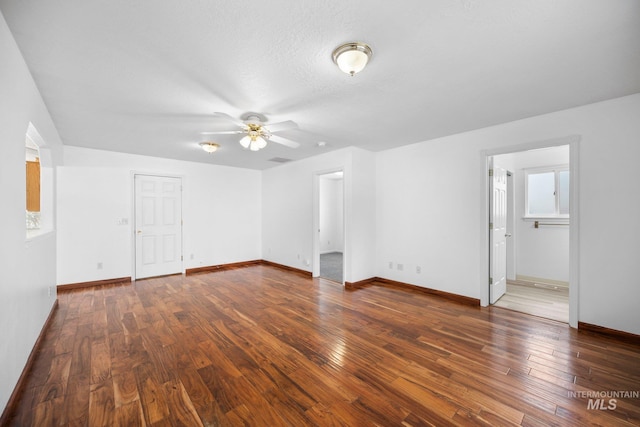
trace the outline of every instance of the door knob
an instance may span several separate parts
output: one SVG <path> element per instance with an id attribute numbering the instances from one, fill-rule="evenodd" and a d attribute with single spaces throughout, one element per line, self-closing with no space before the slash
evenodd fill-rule
<path id="1" fill-rule="evenodd" d="M 506 232 L 505 237 L 510 237 L 513 235 L 511 233 L 507 233 Z"/>
<path id="2" fill-rule="evenodd" d="M 137 233 L 140 234 L 142 233 L 142 230 L 137 230 Z"/>

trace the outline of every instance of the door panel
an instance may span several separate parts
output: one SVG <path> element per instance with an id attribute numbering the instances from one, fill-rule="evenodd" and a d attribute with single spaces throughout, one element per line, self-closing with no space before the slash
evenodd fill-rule
<path id="1" fill-rule="evenodd" d="M 491 247 L 490 254 L 490 303 L 493 304 L 506 292 L 506 255 L 507 215 L 507 173 L 505 169 L 497 167 L 492 167 L 493 175 L 490 179 L 490 243 Z"/>
<path id="2" fill-rule="evenodd" d="M 155 264 L 155 259 L 156 247 L 155 243 L 156 239 L 156 236 L 142 236 L 141 241 L 142 263 L 145 265 Z"/>
<path id="3" fill-rule="evenodd" d="M 182 272 L 182 242 L 181 207 L 181 178 L 140 175 L 135 175 L 135 214 L 136 236 L 135 243 L 136 263 L 136 278 L 157 276 Z"/>
<path id="4" fill-rule="evenodd" d="M 175 250 L 176 246 L 175 235 L 163 235 L 163 252 L 164 250 L 163 258 L 163 262 L 171 262 L 176 259 L 176 255 Z"/>

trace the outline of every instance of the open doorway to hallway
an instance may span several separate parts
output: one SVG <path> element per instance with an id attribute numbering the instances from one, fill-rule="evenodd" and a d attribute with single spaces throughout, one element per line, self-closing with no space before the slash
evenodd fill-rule
<path id="1" fill-rule="evenodd" d="M 319 276 L 342 284 L 344 280 L 344 186 L 343 171 L 338 171 L 318 175 L 318 206 L 319 210 L 318 215 L 319 224 L 318 229 L 319 265 Z"/>
<path id="2" fill-rule="evenodd" d="M 503 295 L 491 295 L 491 302 L 496 306 L 569 323 L 569 297 L 570 247 L 569 224 L 570 150 L 569 145 L 558 146 L 497 155 L 493 156 L 493 168 L 506 171 L 507 200 L 506 207 L 506 221 L 504 230 L 505 248 L 504 252 L 490 251 L 491 257 L 501 256 L 506 269 L 506 284 Z M 491 259 L 491 266 L 495 265 L 496 259 Z"/>

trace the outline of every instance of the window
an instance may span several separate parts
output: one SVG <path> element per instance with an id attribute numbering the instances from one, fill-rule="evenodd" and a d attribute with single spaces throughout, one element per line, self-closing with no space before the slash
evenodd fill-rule
<path id="1" fill-rule="evenodd" d="M 569 189 L 570 177 L 567 164 L 563 166 L 531 169 L 525 170 L 525 214 L 526 217 L 550 217 L 569 218 Z"/>
<path id="2" fill-rule="evenodd" d="M 25 147 L 26 185 L 26 236 L 27 240 L 46 234 L 53 231 L 53 221 L 54 199 L 53 193 L 54 171 L 52 160 L 51 151 L 31 122 L 26 132 Z"/>
<path id="3" fill-rule="evenodd" d="M 27 234 L 34 234 L 35 230 L 40 230 L 40 203 L 41 199 L 40 188 L 41 180 L 40 157 L 38 146 L 28 135 L 25 142 L 26 160 L 26 222 Z"/>

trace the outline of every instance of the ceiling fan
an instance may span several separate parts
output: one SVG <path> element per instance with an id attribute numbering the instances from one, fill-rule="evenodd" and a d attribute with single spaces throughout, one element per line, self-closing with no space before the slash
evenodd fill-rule
<path id="1" fill-rule="evenodd" d="M 214 115 L 227 120 L 240 127 L 240 129 L 227 131 L 201 132 L 204 135 L 220 135 L 245 134 L 238 142 L 246 149 L 253 151 L 257 151 L 265 147 L 269 141 L 284 145 L 291 148 L 296 148 L 301 145 L 297 142 L 275 134 L 278 132 L 298 128 L 297 124 L 291 120 L 270 124 L 266 124 L 267 120 L 265 116 L 258 113 L 250 112 L 242 115 L 239 120 L 225 113 L 215 112 Z"/>

